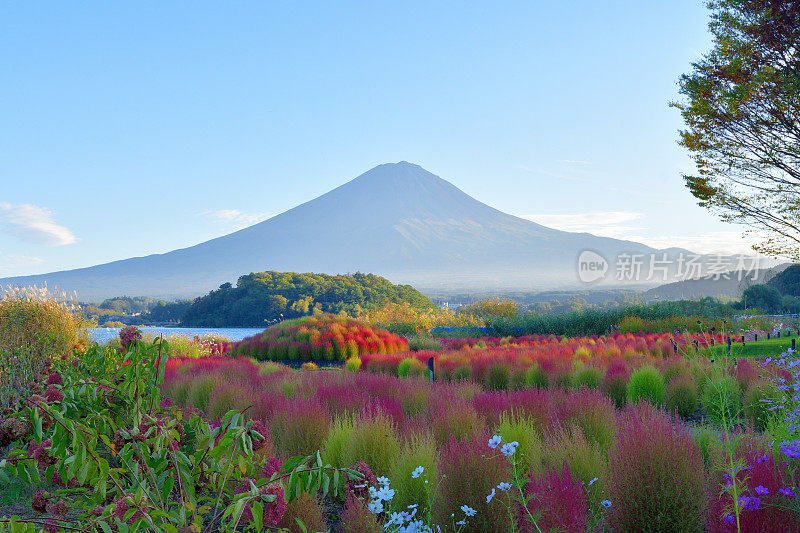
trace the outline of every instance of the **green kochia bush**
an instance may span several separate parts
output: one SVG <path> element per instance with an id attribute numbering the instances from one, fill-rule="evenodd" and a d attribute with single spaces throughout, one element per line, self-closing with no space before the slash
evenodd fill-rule
<path id="1" fill-rule="evenodd" d="M 654 405 L 659 405 L 663 404 L 665 396 L 665 383 L 663 378 L 656 368 L 648 365 L 638 369 L 632 373 L 627 386 L 627 398 L 629 403 L 634 404 L 644 399 Z"/>
<path id="2" fill-rule="evenodd" d="M 573 387 L 578 388 L 584 387 L 587 388 L 599 388 L 603 377 L 602 371 L 595 367 L 588 366 L 578 369 L 573 376 Z"/>
<path id="3" fill-rule="evenodd" d="M 779 402 L 781 397 L 778 391 L 774 390 L 774 385 L 768 381 L 764 380 L 755 382 L 744 392 L 743 399 L 743 404 L 744 410 L 749 420 L 752 421 L 755 427 L 759 431 L 764 431 L 767 427 L 771 419 L 775 417 L 775 411 L 769 409 L 776 404 L 773 402 Z"/>
<path id="4" fill-rule="evenodd" d="M 534 363 L 526 370 L 525 381 L 526 385 L 530 387 L 534 387 L 542 389 L 546 389 L 548 386 L 548 379 L 546 373 L 538 364 Z"/>
<path id="5" fill-rule="evenodd" d="M 379 412 L 372 414 L 363 413 L 354 417 L 346 416 L 337 418 L 333 428 L 320 447 L 324 451 L 323 456 L 326 462 L 334 466 L 345 468 L 355 464 L 359 461 L 365 461 L 371 468 L 376 475 L 388 475 L 391 471 L 391 464 L 400 453 L 401 449 L 400 439 L 394 422 L 384 414 Z"/>
<path id="6" fill-rule="evenodd" d="M 666 406 L 669 411 L 675 412 L 682 417 L 688 417 L 696 411 L 699 403 L 698 401 L 697 388 L 692 378 L 686 374 L 673 379 L 666 387 Z"/>
<path id="7" fill-rule="evenodd" d="M 736 421 L 738 417 L 741 405 L 740 392 L 739 385 L 736 379 L 726 374 L 719 374 L 710 378 L 704 388 L 702 396 L 702 404 L 709 418 L 714 422 L 729 424 Z"/>
<path id="8" fill-rule="evenodd" d="M 408 505 L 419 505 L 418 513 L 422 513 L 427 507 L 427 490 L 433 491 L 431 484 L 435 484 L 439 478 L 436 445 L 431 435 L 413 435 L 408 441 L 404 443 L 399 454 L 392 459 L 389 477 L 392 481 L 392 485 L 396 490 L 396 495 L 392 506 L 397 509 L 406 509 Z M 424 469 L 421 475 L 416 478 L 412 477 L 411 473 L 421 465 Z"/>
<path id="9" fill-rule="evenodd" d="M 490 367 L 487 373 L 486 380 L 487 387 L 492 390 L 507 390 L 509 387 L 511 375 L 509 366 L 503 363 L 496 363 Z"/>

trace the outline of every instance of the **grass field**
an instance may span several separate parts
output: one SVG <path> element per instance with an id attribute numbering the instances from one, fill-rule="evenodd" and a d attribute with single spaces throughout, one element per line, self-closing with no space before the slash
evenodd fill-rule
<path id="1" fill-rule="evenodd" d="M 729 356 L 736 358 L 748 358 L 755 357 L 774 356 L 786 351 L 792 347 L 792 340 L 794 339 L 796 345 L 800 343 L 800 337 L 794 335 L 791 337 L 783 337 L 775 339 L 754 341 L 755 342 L 732 342 L 729 355 L 728 345 L 717 345 L 700 349 L 699 354 L 711 358 L 715 358 Z"/>

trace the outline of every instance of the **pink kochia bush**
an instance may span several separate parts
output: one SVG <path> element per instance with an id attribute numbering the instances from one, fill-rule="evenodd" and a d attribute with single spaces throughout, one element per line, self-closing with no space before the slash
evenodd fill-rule
<path id="1" fill-rule="evenodd" d="M 537 530 L 528 519 L 528 513 L 534 516 L 540 516 L 537 524 L 542 531 L 558 531 L 566 533 L 585 533 L 588 518 L 587 509 L 587 502 L 581 482 L 573 477 L 568 466 L 564 463 L 560 473 L 554 469 L 550 469 L 542 475 L 536 476 L 532 475 L 525 488 L 526 496 L 530 499 L 527 508 L 527 512 L 519 505 L 518 522 L 523 533 L 532 533 Z"/>
<path id="2" fill-rule="evenodd" d="M 509 500 L 507 492 L 495 490 L 495 496 L 491 502 L 487 502 L 486 496 L 502 482 L 507 482 L 510 477 L 509 464 L 502 455 L 488 453 L 493 451 L 487 447 L 489 435 L 477 435 L 469 440 L 454 440 L 444 447 L 441 452 L 439 497 L 434 503 L 433 514 L 438 524 L 453 524 L 453 515 L 457 521 L 465 518 L 461 506 L 466 505 L 477 511 L 476 515 L 468 519 L 465 532 L 504 532 L 513 530 L 508 510 Z"/>
<path id="3" fill-rule="evenodd" d="M 690 532 L 701 531 L 707 500 L 705 466 L 700 453 L 686 427 L 676 422 L 673 417 L 646 404 L 641 404 L 628 408 L 620 420 L 618 435 L 610 455 L 608 491 L 612 498 L 607 520 L 614 531 Z"/>

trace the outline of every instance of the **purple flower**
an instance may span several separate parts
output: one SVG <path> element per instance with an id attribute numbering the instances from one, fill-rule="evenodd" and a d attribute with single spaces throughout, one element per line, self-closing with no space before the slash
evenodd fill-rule
<path id="1" fill-rule="evenodd" d="M 45 490 L 40 490 L 33 496 L 31 505 L 33 510 L 39 513 L 45 513 L 47 503 L 51 497 L 50 493 Z"/>
<path id="2" fill-rule="evenodd" d="M 722 518 L 723 523 L 731 525 L 735 523 L 735 517 L 729 513 L 726 513 Z"/>
<path id="3" fill-rule="evenodd" d="M 57 389 L 54 386 L 50 385 L 47 389 L 45 393 L 45 397 L 48 402 L 52 403 L 56 402 L 60 402 L 64 397 L 62 393 Z"/>
<path id="4" fill-rule="evenodd" d="M 46 506 L 47 512 L 53 515 L 60 516 L 66 515 L 69 511 L 69 507 L 65 500 L 59 500 L 56 502 L 48 502 Z"/>
<path id="5" fill-rule="evenodd" d="M 610 508 L 612 506 L 612 502 L 609 500 L 603 500 L 602 502 L 601 500 L 601 505 L 606 508 Z"/>
<path id="6" fill-rule="evenodd" d="M 788 488 L 783 488 L 779 489 L 779 493 L 780 493 L 788 497 L 795 497 L 796 495 L 794 489 L 787 487 Z"/>
<path id="7" fill-rule="evenodd" d="M 762 496 L 765 495 L 769 494 L 769 490 L 765 487 L 762 485 L 760 485 L 754 488 L 755 492 Z"/>
<path id="8" fill-rule="evenodd" d="M 800 458 L 800 440 L 796 439 L 792 442 L 786 441 L 782 442 L 780 446 L 780 450 L 786 457 L 791 458 Z"/>
<path id="9" fill-rule="evenodd" d="M 755 510 L 759 509 L 760 505 L 760 498 L 756 497 L 743 496 L 739 496 L 739 503 L 742 508 L 746 509 Z"/>

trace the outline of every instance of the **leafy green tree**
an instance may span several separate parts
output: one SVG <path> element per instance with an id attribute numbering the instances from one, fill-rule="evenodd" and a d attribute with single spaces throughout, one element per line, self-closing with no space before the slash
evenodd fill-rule
<path id="1" fill-rule="evenodd" d="M 800 3 L 780 0 L 712 0 L 707 3 L 711 11 L 710 30 L 714 39 L 713 49 L 694 64 L 691 72 L 682 76 L 678 85 L 685 100 L 672 104 L 681 111 L 686 128 L 680 132 L 680 144 L 688 149 L 696 165 L 696 173 L 684 176 L 686 185 L 701 205 L 720 215 L 723 220 L 748 225 L 762 241 L 753 248 L 768 254 L 800 258 L 800 110 Z"/>
<path id="2" fill-rule="evenodd" d="M 800 297 L 794 296 L 783 296 L 782 301 L 782 306 L 785 312 L 796 313 L 800 312 Z"/>
<path id="3" fill-rule="evenodd" d="M 743 302 L 746 302 L 747 308 L 757 308 L 766 312 L 779 312 L 783 306 L 783 299 L 780 293 L 773 287 L 763 284 L 754 285 L 745 290 L 743 294 Z"/>

